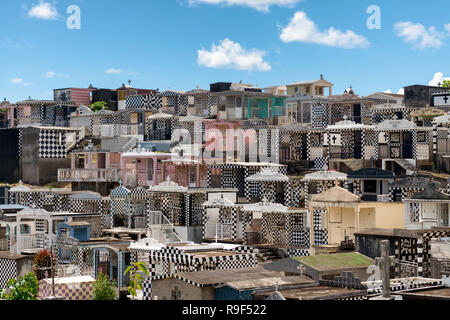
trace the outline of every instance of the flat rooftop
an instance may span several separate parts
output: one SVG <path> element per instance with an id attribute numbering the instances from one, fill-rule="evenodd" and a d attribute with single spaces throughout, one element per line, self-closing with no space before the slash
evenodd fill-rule
<path id="1" fill-rule="evenodd" d="M 349 253 L 345 253 L 327 254 L 311 256 L 303 257 L 299 257 L 293 258 L 298 261 L 310 267 L 319 271 L 331 271 L 343 269 L 364 268 L 374 265 L 375 261 L 368 257 L 356 252 L 351 252 Z"/>
<path id="2" fill-rule="evenodd" d="M 300 288 L 296 289 L 282 290 L 277 291 L 287 299 L 292 300 L 332 300 L 340 298 L 359 296 L 363 296 L 367 295 L 366 290 L 352 290 L 344 288 L 339 288 L 324 286 L 318 286 L 314 287 Z M 268 297 L 274 294 L 275 290 L 271 292 L 257 293 L 258 296 Z"/>
<path id="3" fill-rule="evenodd" d="M 266 270 L 259 266 L 258 267 L 242 269 L 215 270 L 192 272 L 180 273 L 176 275 L 179 278 L 204 286 L 214 286 L 229 283 L 239 288 L 249 288 L 260 287 L 266 285 L 275 285 L 276 283 L 288 285 L 310 283 L 315 282 L 305 276 L 295 276 L 289 277 L 281 276 L 280 273 Z"/>

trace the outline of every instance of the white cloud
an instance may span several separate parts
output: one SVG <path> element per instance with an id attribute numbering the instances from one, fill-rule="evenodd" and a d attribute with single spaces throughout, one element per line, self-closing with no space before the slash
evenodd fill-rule
<path id="1" fill-rule="evenodd" d="M 263 12 L 268 12 L 271 6 L 278 6 L 291 7 L 303 0 L 189 0 L 189 5 L 201 4 L 220 5 L 230 6 L 237 5 L 249 7 Z"/>
<path id="2" fill-rule="evenodd" d="M 266 53 L 257 49 L 253 49 L 247 50 L 241 47 L 241 45 L 228 39 L 223 39 L 219 45 L 213 44 L 210 51 L 202 49 L 203 50 L 198 50 L 198 64 L 211 68 L 227 68 L 250 71 L 254 70 L 261 71 L 270 71 L 271 67 L 269 63 L 265 62 L 263 58 Z"/>
<path id="3" fill-rule="evenodd" d="M 20 84 L 24 82 L 25 81 L 21 78 L 14 78 L 9 81 L 13 84 Z"/>
<path id="4" fill-rule="evenodd" d="M 397 93 L 398 94 L 404 95 L 404 88 L 402 88 L 398 90 Z M 389 89 L 388 88 L 385 92 L 384 90 L 384 93 L 390 94 L 394 93 Z"/>
<path id="5" fill-rule="evenodd" d="M 33 84 L 35 83 L 25 82 L 23 78 L 12 78 L 14 79 L 10 79 L 10 83 L 15 85 L 19 85 L 19 84 L 24 86 L 26 87 L 35 85 Z"/>
<path id="6" fill-rule="evenodd" d="M 438 72 L 436 73 L 435 73 L 433 78 L 429 83 L 428 85 L 431 86 L 438 86 L 439 82 L 442 85 L 444 81 L 445 80 L 449 80 L 450 82 L 450 78 L 445 78 L 443 73 L 442 72 Z"/>
<path id="7" fill-rule="evenodd" d="M 119 74 L 123 73 L 123 70 L 114 68 L 109 68 L 111 69 L 108 69 L 104 72 L 107 74 Z"/>
<path id="8" fill-rule="evenodd" d="M 48 20 L 55 20 L 59 18 L 59 15 L 54 5 L 53 5 L 48 2 L 44 2 L 40 1 L 37 5 L 33 6 L 28 12 L 28 16 L 34 18 Z"/>
<path id="9" fill-rule="evenodd" d="M 58 78 L 62 78 L 64 77 L 69 78 L 69 76 L 61 73 L 58 73 L 53 71 L 49 71 L 45 73 L 45 77 L 48 78 L 53 78 L 57 77 Z"/>
<path id="10" fill-rule="evenodd" d="M 446 24 L 445 27 L 446 30 L 449 34 L 450 36 L 450 24 Z"/>
<path id="11" fill-rule="evenodd" d="M 444 33 L 437 31 L 434 26 L 429 27 L 428 29 L 423 25 L 419 23 L 405 22 L 399 22 L 393 25 L 398 37 L 403 38 L 404 42 L 411 43 L 416 47 L 420 49 L 431 48 L 440 48 L 443 44 L 443 40 L 446 36 Z"/>
<path id="12" fill-rule="evenodd" d="M 364 37 L 350 30 L 343 32 L 341 30 L 331 27 L 325 32 L 319 30 L 318 26 L 311 20 L 307 16 L 305 12 L 301 11 L 295 13 L 289 24 L 284 28 L 282 30 L 280 37 L 281 40 L 286 43 L 291 42 L 300 42 L 320 44 L 329 46 L 349 49 L 352 48 L 360 47 L 364 48 L 369 46 L 370 42 Z"/>
<path id="13" fill-rule="evenodd" d="M 54 78 L 57 74 L 55 72 L 51 71 L 47 72 L 46 71 L 45 77 L 48 78 Z"/>

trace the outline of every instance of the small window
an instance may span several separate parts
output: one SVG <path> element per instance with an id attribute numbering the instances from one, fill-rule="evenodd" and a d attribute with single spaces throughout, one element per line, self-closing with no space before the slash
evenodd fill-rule
<path id="1" fill-rule="evenodd" d="M 417 135 L 417 142 L 420 143 L 426 143 L 427 141 L 427 133 L 425 132 L 418 132 Z"/>
<path id="2" fill-rule="evenodd" d="M 377 180 L 365 180 L 364 183 L 364 192 L 367 193 L 377 193 Z"/>

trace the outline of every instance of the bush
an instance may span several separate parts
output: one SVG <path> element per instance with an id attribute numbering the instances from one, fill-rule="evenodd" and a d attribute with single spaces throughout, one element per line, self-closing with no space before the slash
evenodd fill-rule
<path id="1" fill-rule="evenodd" d="M 115 283 L 110 281 L 108 277 L 105 275 L 101 273 L 99 273 L 96 281 L 94 285 L 93 300 L 115 300 L 116 296 Z"/>
<path id="2" fill-rule="evenodd" d="M 23 277 L 19 277 L 18 280 L 14 279 L 9 280 L 7 284 L 8 289 L 0 291 L 0 298 L 7 300 L 37 300 L 38 281 L 34 273 L 29 273 Z"/>

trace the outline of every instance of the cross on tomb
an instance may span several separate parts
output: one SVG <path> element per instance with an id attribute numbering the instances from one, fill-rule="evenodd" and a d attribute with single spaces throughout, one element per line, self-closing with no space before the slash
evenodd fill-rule
<path id="1" fill-rule="evenodd" d="M 382 294 L 383 298 L 390 299 L 390 271 L 391 261 L 393 261 L 395 257 L 389 255 L 389 250 L 390 246 L 389 244 L 389 240 L 382 240 L 381 243 L 381 257 L 376 258 L 377 265 L 380 269 L 382 285 Z"/>
<path id="2" fill-rule="evenodd" d="M 172 291 L 172 298 L 175 300 L 181 300 L 181 292 L 178 287 L 179 286 L 175 286 L 173 290 Z"/>
<path id="3" fill-rule="evenodd" d="M 334 183 L 336 187 L 339 187 L 340 186 L 340 182 L 339 179 L 336 179 Z"/>
<path id="4" fill-rule="evenodd" d="M 304 273 L 306 270 L 305 266 L 301 264 L 301 265 L 296 268 L 300 271 L 300 275 L 304 275 Z"/>
<path id="5" fill-rule="evenodd" d="M 337 137 L 335 136 L 332 137 L 333 143 L 334 144 L 335 144 L 337 139 Z"/>
<path id="6" fill-rule="evenodd" d="M 445 104 L 447 104 L 449 99 L 448 96 L 445 96 L 443 100 L 445 101 Z"/>

